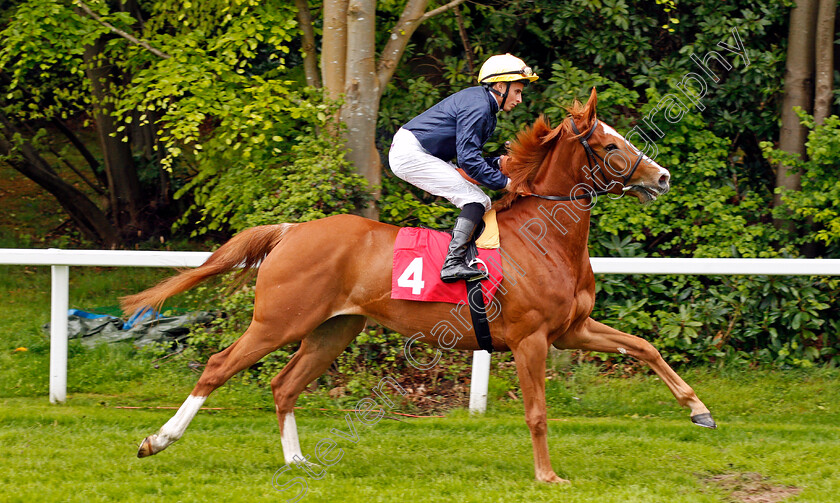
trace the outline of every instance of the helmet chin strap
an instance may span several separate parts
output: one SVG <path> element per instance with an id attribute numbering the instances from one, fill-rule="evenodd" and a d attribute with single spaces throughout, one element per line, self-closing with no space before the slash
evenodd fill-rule
<path id="1" fill-rule="evenodd" d="M 504 94 L 495 89 L 494 87 L 490 86 L 488 88 L 490 92 L 502 98 L 502 100 L 499 106 L 499 110 L 502 111 L 507 99 L 511 85 L 511 81 L 505 82 L 506 86 Z"/>

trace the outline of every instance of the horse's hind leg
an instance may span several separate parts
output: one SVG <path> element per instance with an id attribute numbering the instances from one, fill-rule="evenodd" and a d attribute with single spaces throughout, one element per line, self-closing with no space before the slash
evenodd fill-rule
<path id="1" fill-rule="evenodd" d="M 253 321 L 244 334 L 231 345 L 222 351 L 211 356 L 200 378 L 190 395 L 170 420 L 155 434 L 145 438 L 138 449 L 137 457 L 144 457 L 158 453 L 180 438 L 210 393 L 222 385 L 234 375 L 240 371 L 251 366 L 269 353 L 286 344 L 298 341 L 310 330 L 296 330 L 292 327 L 287 327 L 285 331 L 278 334 L 278 329 L 264 322 Z"/>
<path id="2" fill-rule="evenodd" d="M 356 315 L 346 315 L 332 318 L 326 321 L 310 334 L 304 338 L 299 349 L 285 367 L 271 382 L 281 436 L 281 442 L 286 463 L 305 461 L 300 447 L 294 415 L 294 405 L 298 397 L 308 384 L 324 373 L 330 365 L 359 333 L 365 327 L 366 317 Z"/>
<path id="3" fill-rule="evenodd" d="M 662 358 L 659 352 L 650 343 L 643 339 L 620 331 L 589 318 L 580 330 L 566 335 L 555 341 L 554 345 L 559 349 L 579 349 L 592 351 L 627 354 L 647 363 L 666 384 L 680 405 L 691 409 L 691 421 L 700 426 L 711 428 L 717 428 L 708 409 L 697 396 L 694 391 Z"/>

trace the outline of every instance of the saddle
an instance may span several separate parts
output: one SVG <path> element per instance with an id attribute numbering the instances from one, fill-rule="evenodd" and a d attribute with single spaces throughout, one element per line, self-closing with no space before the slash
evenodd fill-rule
<path id="1" fill-rule="evenodd" d="M 477 263 L 487 271 L 489 278 L 482 281 L 445 283 L 440 280 L 439 272 L 443 264 L 451 236 L 447 233 L 425 228 L 400 228 L 394 245 L 391 298 L 396 299 L 433 302 L 443 302 L 469 305 L 480 348 L 493 351 L 485 307 L 490 302 L 503 278 L 499 233 L 494 211 L 485 213 L 482 229 L 478 229 L 476 233 L 479 237 L 471 242 L 467 254 L 468 263 Z"/>
<path id="2" fill-rule="evenodd" d="M 500 241 L 498 223 L 496 219 L 496 211 L 491 209 L 483 216 L 483 225 L 478 229 L 476 233 L 479 237 L 475 240 L 475 244 L 478 248 L 491 249 L 498 249 L 500 246 Z"/>

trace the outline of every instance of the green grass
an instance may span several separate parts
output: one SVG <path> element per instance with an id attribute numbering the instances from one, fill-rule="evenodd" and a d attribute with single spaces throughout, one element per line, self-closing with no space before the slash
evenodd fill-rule
<path id="1" fill-rule="evenodd" d="M 0 296 L 4 309 L 0 317 L 0 395 L 5 396 L 33 396 L 48 388 L 49 356 L 49 334 L 40 328 L 50 321 L 50 270 L 46 267 L 0 266 Z M 136 352 L 129 346 L 96 348 L 91 354 L 76 341 L 70 341 L 68 349 L 68 391 L 89 390 L 91 385 L 100 385 L 99 392 L 117 392 L 129 385 L 146 370 L 148 361 L 134 359 Z M 171 274 L 171 270 L 151 268 L 91 268 L 75 267 L 70 272 L 70 307 L 91 311 L 98 307 L 117 305 L 119 296 L 138 291 Z M 26 351 L 14 352 L 18 348 L 26 348 Z"/>
<path id="2" fill-rule="evenodd" d="M 333 428 L 346 430 L 342 412 L 318 412 L 317 407 L 340 408 L 323 392 L 303 395 L 297 415 L 303 451 L 312 455 L 319 440 L 333 437 L 344 455 L 316 481 L 298 468 L 279 477 L 278 486 L 298 475 L 308 480 L 308 493 L 302 501 L 400 501 L 731 502 L 733 490 L 710 480 L 714 475 L 756 473 L 766 478 L 764 486 L 796 486 L 802 491 L 784 501 L 835 502 L 840 491 L 840 372 L 831 369 L 777 370 L 770 369 L 694 368 L 679 371 L 713 412 L 721 428 L 714 431 L 694 427 L 656 376 L 604 377 L 595 366 L 571 366 L 563 378 L 548 381 L 549 439 L 553 463 L 559 475 L 572 481 L 570 486 L 549 486 L 534 482 L 530 439 L 519 401 L 508 398 L 507 389 L 517 389 L 508 372 L 493 376 L 489 409 L 485 417 L 470 417 L 464 410 L 453 410 L 443 419 L 384 419 L 372 427 L 358 425 L 359 442 L 355 445 L 329 432 Z M 47 402 L 49 342 L 40 326 L 49 320 L 49 269 L 0 266 L 0 292 L 5 308 L 0 320 L 0 424 L 2 501 L 134 501 L 151 497 L 163 501 L 284 501 L 293 494 L 272 488 L 273 475 L 284 465 L 270 391 L 236 379 L 213 394 L 205 405 L 225 410 L 200 412 L 182 440 L 148 460 L 135 458 L 137 443 L 172 417 L 173 410 L 116 408 L 123 406 L 178 406 L 198 379 L 184 354 L 168 358 L 124 344 L 89 349 L 70 343 L 67 405 L 52 405 Z M 71 306 L 86 309 L 115 304 L 118 296 L 145 288 L 172 272 L 160 269 L 72 268 L 71 273 Z"/>
<path id="3" fill-rule="evenodd" d="M 758 472 L 775 484 L 798 486 L 803 491 L 789 501 L 834 502 L 840 486 L 835 460 L 840 456 L 838 427 L 812 420 L 803 424 L 794 417 L 777 417 L 775 421 L 745 419 L 723 420 L 718 431 L 695 428 L 685 419 L 602 417 L 573 417 L 549 423 L 550 446 L 556 471 L 573 482 L 569 487 L 549 486 L 533 482 L 530 440 L 522 417 L 508 413 L 491 412 L 487 417 L 473 418 L 459 410 L 442 419 L 383 420 L 370 427 L 358 426 L 359 442 L 355 445 L 330 433 L 331 428 L 347 429 L 343 420 L 335 414 L 301 411 L 297 414 L 304 452 L 311 455 L 318 441 L 332 436 L 344 453 L 340 461 L 331 467 L 315 467 L 324 477 L 316 481 L 297 468 L 277 479 L 279 487 L 295 474 L 309 480 L 306 501 L 417 501 L 728 502 L 726 492 L 707 480 L 714 474 Z M 166 501 L 283 501 L 294 493 L 279 493 L 272 486 L 273 476 L 284 464 L 273 412 L 244 409 L 201 412 L 181 440 L 162 453 L 147 459 L 135 459 L 136 444 L 172 416 L 170 410 L 129 410 L 100 405 L 96 396 L 75 396 L 67 406 L 49 405 L 44 398 L 0 399 L 0 420 L 4 425 L 0 438 L 4 446 L 0 469 L 5 501 L 132 501 L 151 496 Z"/>

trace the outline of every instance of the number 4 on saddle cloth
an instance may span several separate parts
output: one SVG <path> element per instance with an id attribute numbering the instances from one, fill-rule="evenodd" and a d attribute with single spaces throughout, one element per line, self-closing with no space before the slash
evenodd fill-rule
<path id="1" fill-rule="evenodd" d="M 484 230 L 476 241 L 472 243 L 467 258 L 468 262 L 475 258 L 475 265 L 487 271 L 489 278 L 480 282 L 481 296 L 476 289 L 479 282 L 463 282 L 445 283 L 440 280 L 440 273 L 451 237 L 448 233 L 422 228 L 403 228 L 399 230 L 394 246 L 391 299 L 397 299 L 432 302 L 461 303 L 469 305 L 474 327 L 480 347 L 490 352 L 493 351 L 486 317 L 485 306 L 491 300 L 503 278 L 501 255 L 499 249 L 499 233 L 494 210 L 484 215 Z M 468 299 L 468 291 L 472 293 L 472 299 Z"/>

